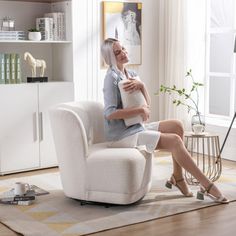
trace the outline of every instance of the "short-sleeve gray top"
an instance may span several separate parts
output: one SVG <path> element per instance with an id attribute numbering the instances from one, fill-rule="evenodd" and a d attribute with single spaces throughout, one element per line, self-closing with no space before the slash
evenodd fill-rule
<path id="1" fill-rule="evenodd" d="M 123 109 L 121 97 L 118 85 L 119 81 L 125 79 L 124 75 L 119 71 L 113 67 L 110 67 L 107 72 L 104 81 L 104 86 L 103 90 L 104 96 L 104 105 L 105 127 L 105 133 L 107 141 L 116 141 L 144 130 L 143 126 L 141 124 L 137 124 L 127 127 L 125 124 L 123 119 L 117 119 L 107 120 L 106 117 L 107 117 L 118 109 Z M 128 70 L 127 69 L 127 73 L 132 77 L 137 76 L 137 75 L 134 71 Z"/>

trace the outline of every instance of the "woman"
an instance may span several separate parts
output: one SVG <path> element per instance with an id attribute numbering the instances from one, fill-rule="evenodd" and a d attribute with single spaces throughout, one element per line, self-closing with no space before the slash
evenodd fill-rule
<path id="1" fill-rule="evenodd" d="M 125 68 L 125 65 L 128 61 L 128 53 L 118 40 L 109 38 L 103 42 L 101 49 L 102 54 L 105 61 L 109 66 L 104 82 L 104 102 L 105 130 L 110 147 L 133 147 L 141 145 L 146 145 L 147 151 L 152 152 L 157 149 L 164 149 L 169 151 L 172 153 L 173 163 L 173 173 L 171 177 L 166 183 L 166 187 L 171 188 L 173 184 L 181 191 L 184 196 L 188 197 L 192 197 L 193 195 L 189 189 L 183 175 L 183 168 L 193 175 L 200 183 L 201 187 L 198 196 L 199 200 L 204 195 L 210 197 L 213 201 L 221 203 L 228 203 L 229 201 L 213 183 L 201 172 L 192 159 L 183 142 L 183 136 L 184 132 L 182 124 L 177 120 L 168 120 L 150 123 L 145 125 L 137 124 L 127 127 L 125 126 L 124 119 L 139 115 L 141 115 L 145 123 L 148 119 L 150 114 L 150 98 L 144 83 L 139 80 L 136 73 Z M 146 100 L 147 105 L 141 107 L 129 108 L 123 109 L 118 83 L 124 79 L 129 79 L 124 85 L 124 90 L 130 93 L 139 90 L 142 92 Z"/>

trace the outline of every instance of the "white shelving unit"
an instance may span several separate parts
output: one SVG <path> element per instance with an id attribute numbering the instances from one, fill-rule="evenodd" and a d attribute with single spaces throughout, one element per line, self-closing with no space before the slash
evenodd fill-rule
<path id="1" fill-rule="evenodd" d="M 66 41 L 37 41 L 21 40 L 17 41 L 9 40 L 0 41 L 0 53 L 18 53 L 21 59 L 22 79 L 22 84 L 1 84 L 0 88 L 0 173 L 1 175 L 9 173 L 18 172 L 33 169 L 49 167 L 57 165 L 56 155 L 53 142 L 48 113 L 50 107 L 59 103 L 74 100 L 73 69 L 73 54 L 72 31 L 72 1 L 44 0 L 26 0 L 28 1 L 21 0 L 13 1 L 9 0 L 3 1 L 0 0 L 0 24 L 3 17 L 8 16 L 15 20 L 15 30 L 21 30 L 26 31 L 31 28 L 35 28 L 36 17 L 43 17 L 44 13 L 53 12 L 64 12 L 66 24 Z M 29 52 L 37 59 L 43 59 L 48 64 L 44 75 L 48 77 L 49 82 L 45 83 L 26 83 L 27 77 L 32 75 L 29 67 L 23 59 L 24 52 Z"/>

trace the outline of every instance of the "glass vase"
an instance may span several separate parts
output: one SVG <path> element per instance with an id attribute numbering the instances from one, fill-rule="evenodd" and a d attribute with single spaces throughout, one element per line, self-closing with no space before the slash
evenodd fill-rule
<path id="1" fill-rule="evenodd" d="M 203 133 L 205 130 L 205 116 L 200 114 L 201 113 L 196 113 L 198 114 L 193 115 L 191 121 L 191 125 L 193 133 L 194 131 L 193 126 L 196 125 L 201 125 L 203 126 L 202 131 Z"/>

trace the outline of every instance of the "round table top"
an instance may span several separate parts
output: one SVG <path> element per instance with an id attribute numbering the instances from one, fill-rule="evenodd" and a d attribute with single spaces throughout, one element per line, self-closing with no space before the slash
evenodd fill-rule
<path id="1" fill-rule="evenodd" d="M 184 135 L 186 137 L 197 137 L 201 138 L 202 136 L 202 138 L 207 137 L 218 137 L 219 135 L 207 132 L 203 132 L 198 134 L 195 134 L 194 132 L 188 131 L 190 132 L 185 132 Z"/>

